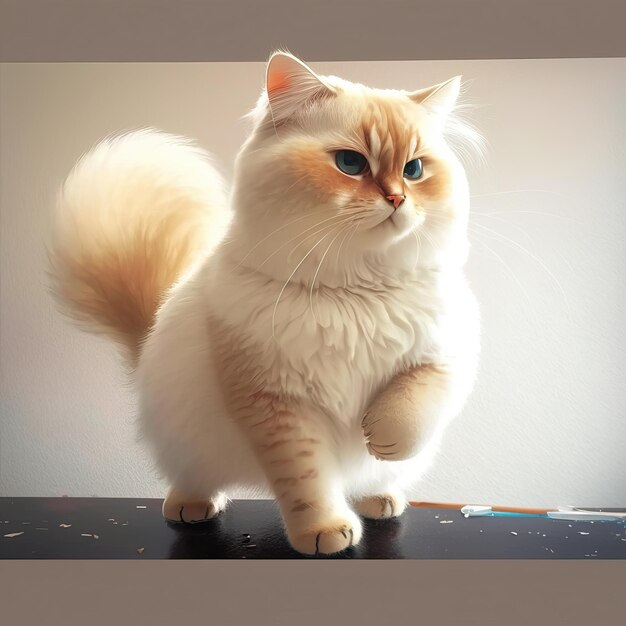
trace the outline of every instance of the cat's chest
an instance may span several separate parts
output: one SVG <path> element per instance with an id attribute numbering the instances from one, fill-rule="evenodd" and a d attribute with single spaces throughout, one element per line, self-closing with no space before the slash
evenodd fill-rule
<path id="1" fill-rule="evenodd" d="M 238 301 L 227 305 L 229 288 L 223 291 L 222 309 L 233 323 L 259 348 L 258 357 L 268 383 L 279 390 L 306 397 L 346 417 L 359 412 L 362 403 L 396 372 L 404 366 L 431 360 L 437 352 L 437 333 L 440 302 L 434 291 L 422 282 L 393 288 L 323 289 L 313 291 L 295 286 L 285 289 L 280 298 L 268 289 L 249 290 L 242 300 L 242 291 L 238 290 Z"/>
<path id="2" fill-rule="evenodd" d="M 431 358 L 436 349 L 437 313 L 431 298 L 404 290 L 393 292 L 382 290 L 356 293 L 342 291 L 321 293 L 307 303 L 295 299 L 290 310 L 296 314 L 289 320 L 283 317 L 276 330 L 281 352 L 274 354 L 273 369 L 283 385 L 291 386 L 341 418 L 349 420 L 360 414 L 373 395 L 399 370 Z"/>
<path id="3" fill-rule="evenodd" d="M 295 290 L 285 299 L 283 311 L 279 313 L 276 306 L 272 312 L 273 336 L 283 358 L 309 363 L 324 362 L 324 372 L 333 360 L 352 368 L 388 368 L 406 356 L 418 358 L 433 348 L 437 332 L 437 320 L 439 313 L 437 297 L 413 284 L 414 288 L 342 290 L 321 289 L 312 293 L 305 293 Z"/>

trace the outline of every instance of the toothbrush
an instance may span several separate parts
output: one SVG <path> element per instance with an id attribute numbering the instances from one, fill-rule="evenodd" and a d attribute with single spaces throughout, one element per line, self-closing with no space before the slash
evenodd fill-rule
<path id="1" fill-rule="evenodd" d="M 460 509 L 465 518 L 479 516 L 537 517 L 575 521 L 626 521 L 626 512 L 608 511 L 594 511 L 572 506 L 560 507 L 556 510 L 519 507 L 508 507 L 485 505 L 468 505 L 445 503 L 411 502 L 412 506 L 423 508 L 445 508 Z"/>
<path id="2" fill-rule="evenodd" d="M 545 517 L 550 509 L 517 507 L 511 507 L 484 505 L 468 505 L 452 503 L 415 502 L 410 502 L 410 505 L 421 508 L 442 508 L 461 509 L 465 506 L 480 507 L 487 508 L 491 512 L 536 515 Z"/>
<path id="3" fill-rule="evenodd" d="M 461 512 L 466 518 L 476 516 L 489 516 L 512 517 L 531 517 L 548 518 L 548 513 L 531 513 L 515 511 L 510 511 L 494 510 L 494 507 L 482 505 L 466 505 L 461 508 Z"/>

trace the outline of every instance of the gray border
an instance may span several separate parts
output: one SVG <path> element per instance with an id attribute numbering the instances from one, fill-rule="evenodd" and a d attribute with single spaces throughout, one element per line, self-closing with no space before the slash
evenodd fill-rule
<path id="1" fill-rule="evenodd" d="M 188 561 L 184 562 L 0 561 L 0 613 L 3 621 L 19 626 L 43 623 L 51 626 L 81 624 L 169 624 L 196 620 L 223 625 L 357 624 L 365 626 L 406 618 L 417 624 L 431 619 L 442 625 L 507 624 L 582 624 L 622 617 L 626 608 L 620 586 L 626 572 L 626 562 L 556 561 L 456 561 L 434 562 L 419 560 L 379 562 L 258 562 Z M 270 0 L 259 0 L 245 8 L 229 0 L 0 0 L 0 60 L 7 62 L 120 61 L 261 61 L 273 47 L 286 46 L 310 61 L 432 59 L 590 57 L 626 56 L 623 0 L 546 0 L 535 4 L 505 0 L 442 0 L 425 2 L 392 0 L 375 4 L 366 0 Z"/>
<path id="2" fill-rule="evenodd" d="M 250 0 L 241 3 L 232 0 L 0 0 L 0 61 L 8 62 L 219 61 L 264 61 L 272 49 L 284 46 L 310 61 L 455 59 L 586 57 L 626 57 L 624 30 L 625 3 L 621 0 L 530 0 L 513 2 L 508 0 Z"/>
<path id="3" fill-rule="evenodd" d="M 0 562 L 0 593 L 2 622 L 13 626 L 108 625 L 214 624 L 221 626 L 303 626 L 314 624 L 369 626 L 400 623 L 472 626 L 495 625 L 507 626 L 609 624 L 623 607 L 624 562 L 552 561 L 371 561 L 364 563 L 311 561 L 154 561 L 150 562 L 80 561 Z"/>

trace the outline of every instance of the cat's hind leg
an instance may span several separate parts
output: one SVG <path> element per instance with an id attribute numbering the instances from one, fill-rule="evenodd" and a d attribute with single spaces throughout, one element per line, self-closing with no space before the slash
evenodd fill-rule
<path id="1" fill-rule="evenodd" d="M 192 493 L 188 490 L 183 490 L 176 487 L 171 487 L 163 503 L 162 510 L 163 517 L 169 521 L 187 523 L 197 523 L 211 520 L 226 508 L 228 499 L 223 492 L 218 492 L 211 496 L 201 496 L 196 493 Z"/>
<path id="2" fill-rule="evenodd" d="M 374 495 L 363 496 L 354 500 L 354 507 L 357 513 L 363 517 L 370 519 L 387 519 L 400 516 L 406 508 L 407 502 L 403 493 L 399 489 L 393 488 L 391 489 L 386 489 Z"/>

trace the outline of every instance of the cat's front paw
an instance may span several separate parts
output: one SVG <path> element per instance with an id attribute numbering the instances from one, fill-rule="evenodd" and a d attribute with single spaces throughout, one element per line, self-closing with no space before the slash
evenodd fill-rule
<path id="1" fill-rule="evenodd" d="M 305 528 L 287 527 L 287 533 L 289 541 L 293 548 L 301 553 L 316 556 L 340 552 L 359 543 L 362 536 L 362 524 L 356 515 L 352 513 L 346 516 L 332 517 L 310 525 Z"/>
<path id="2" fill-rule="evenodd" d="M 376 403 L 365 414 L 362 421 L 362 426 L 368 451 L 371 455 L 380 460 L 391 461 L 397 461 L 409 459 L 416 455 L 420 449 L 421 437 L 421 430 L 418 417 L 410 407 L 400 406 L 385 406 L 386 403 Z"/>

